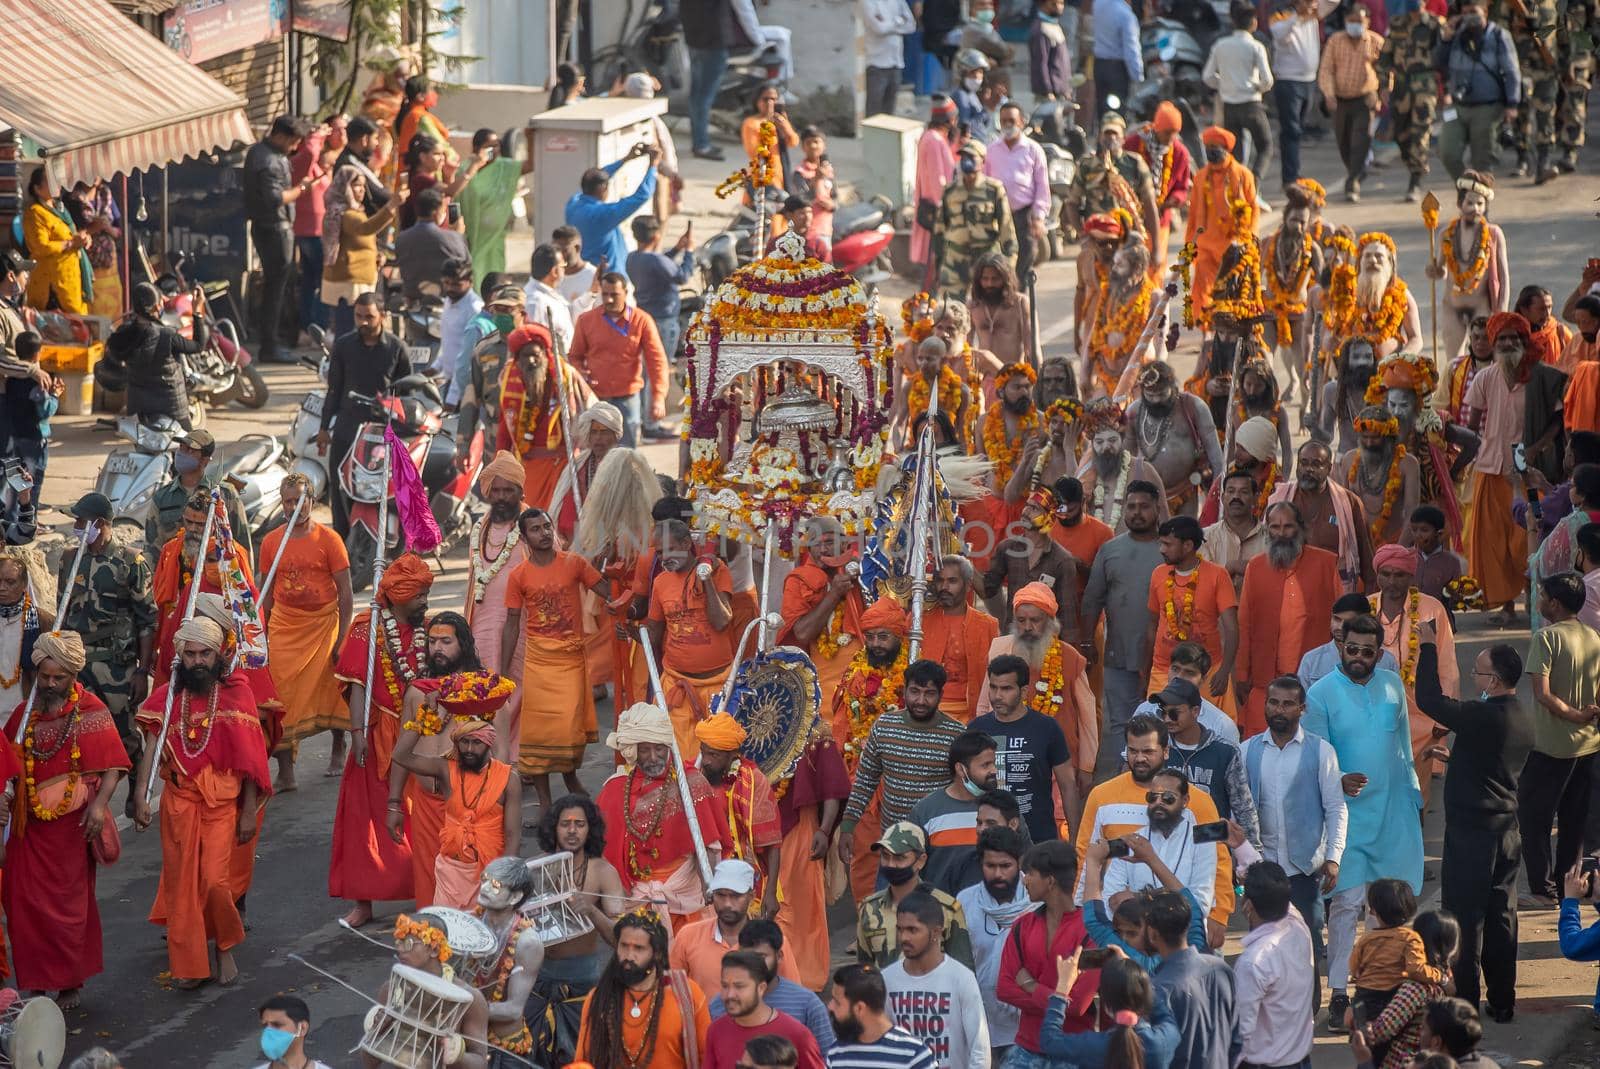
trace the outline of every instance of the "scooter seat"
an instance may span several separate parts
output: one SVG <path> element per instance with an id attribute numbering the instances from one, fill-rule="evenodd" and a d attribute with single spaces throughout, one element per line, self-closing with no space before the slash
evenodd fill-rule
<path id="1" fill-rule="evenodd" d="M 235 442 L 219 444 L 216 455 L 210 466 L 224 474 L 246 475 L 268 465 L 280 448 L 273 439 L 263 436 L 243 438 Z"/>
<path id="2" fill-rule="evenodd" d="M 880 207 L 868 201 L 861 201 L 841 206 L 836 210 L 834 218 L 834 232 L 836 236 L 843 236 L 877 227 L 884 220 L 884 212 Z"/>

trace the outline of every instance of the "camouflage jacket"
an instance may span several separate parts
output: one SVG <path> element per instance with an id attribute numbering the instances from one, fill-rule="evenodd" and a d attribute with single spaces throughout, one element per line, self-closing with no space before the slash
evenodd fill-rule
<path id="1" fill-rule="evenodd" d="M 1130 206 L 1119 202 L 1109 177 L 1106 160 L 1100 153 L 1094 153 L 1081 160 L 1072 186 L 1067 195 L 1067 200 L 1075 205 L 1084 218 L 1094 214 L 1108 213 L 1120 206 L 1126 208 Z M 1140 204 L 1147 192 L 1153 194 L 1153 180 L 1149 166 L 1140 153 L 1123 151 L 1118 157 L 1115 164 L 1117 172 L 1130 189 L 1135 204 Z M 1143 214 L 1134 209 L 1132 213 L 1139 225 L 1143 226 Z"/>
<path id="2" fill-rule="evenodd" d="M 1443 24 L 1438 17 L 1424 10 L 1414 12 L 1391 19 L 1377 63 L 1380 87 L 1401 95 L 1437 96 L 1439 91 L 1434 56 Z"/>
<path id="3" fill-rule="evenodd" d="M 881 970 L 898 959 L 900 955 L 896 924 L 896 910 L 887 887 L 867 897 L 859 906 L 856 952 L 858 962 L 871 965 Z M 943 946 L 944 952 L 970 968 L 974 968 L 973 950 L 962 907 L 954 898 L 926 883 L 920 883 L 916 889 L 931 895 L 942 906 L 945 917 Z"/>
<path id="4" fill-rule="evenodd" d="M 156 631 L 157 613 L 152 591 L 152 567 L 141 551 L 113 537 L 103 552 L 86 552 L 75 579 L 65 615 L 59 626 L 80 633 L 90 660 L 107 660 L 128 664 L 137 660 L 139 635 Z M 58 587 L 66 582 L 74 554 L 65 554 L 58 577 Z"/>
<path id="5" fill-rule="evenodd" d="M 1594 56 L 1600 44 L 1600 0 L 1564 0 L 1557 29 L 1558 61 L 1563 64 L 1576 64 Z"/>
<path id="6" fill-rule="evenodd" d="M 1561 20 L 1559 0 L 1522 0 L 1521 6 L 1528 12 L 1526 18 L 1516 13 L 1516 4 L 1511 0 L 1490 0 L 1488 15 L 1490 21 L 1504 26 L 1514 41 L 1525 78 L 1542 72 L 1543 64 L 1534 64 L 1532 70 L 1527 69 L 1532 59 L 1540 54 L 1540 43 L 1555 57 L 1557 26 Z"/>
<path id="7" fill-rule="evenodd" d="M 944 255 L 970 259 L 994 251 L 1013 258 L 1018 250 L 1015 229 L 1004 186 L 996 179 L 983 176 L 969 189 L 959 177 L 944 191 L 936 223 L 935 234 Z"/>

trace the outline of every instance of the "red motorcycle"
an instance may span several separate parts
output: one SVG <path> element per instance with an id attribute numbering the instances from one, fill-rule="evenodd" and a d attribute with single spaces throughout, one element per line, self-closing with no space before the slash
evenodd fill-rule
<path id="1" fill-rule="evenodd" d="M 207 348 L 199 354 L 186 357 L 188 387 L 192 399 L 209 406 L 221 406 L 236 401 L 250 409 L 261 409 L 268 400 L 269 390 L 250 354 L 239 342 L 237 329 L 231 319 L 208 316 L 214 325 Z M 161 323 L 192 340 L 195 314 L 209 314 L 211 302 L 227 293 L 229 287 L 226 281 L 202 284 L 198 289 L 200 300 L 196 307 L 196 288 L 185 279 L 182 268 L 185 257 L 180 253 L 173 256 L 172 269 L 155 279 L 162 298 Z"/>
<path id="2" fill-rule="evenodd" d="M 867 200 L 844 205 L 835 211 L 831 257 L 833 265 L 840 270 L 853 274 L 864 286 L 880 284 L 893 274 L 888 251 L 895 233 L 892 221 L 892 206 L 883 196 L 875 196 Z"/>

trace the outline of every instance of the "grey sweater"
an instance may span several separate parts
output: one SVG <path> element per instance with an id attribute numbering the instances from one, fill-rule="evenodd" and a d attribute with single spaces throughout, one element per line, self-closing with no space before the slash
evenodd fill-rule
<path id="1" fill-rule="evenodd" d="M 1140 542 L 1125 532 L 1106 542 L 1095 556 L 1081 604 L 1082 634 L 1091 635 L 1103 611 L 1106 624 L 1104 656 L 1106 667 L 1140 672 L 1148 662 L 1150 652 L 1144 649 L 1145 632 L 1149 617 L 1147 610 L 1151 575 L 1163 562 L 1158 538 Z"/>

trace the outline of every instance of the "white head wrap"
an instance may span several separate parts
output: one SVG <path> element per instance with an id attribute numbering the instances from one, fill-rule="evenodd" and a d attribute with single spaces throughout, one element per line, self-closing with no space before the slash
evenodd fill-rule
<path id="1" fill-rule="evenodd" d="M 1238 427 L 1235 436 L 1236 444 L 1259 462 L 1268 462 L 1273 459 L 1278 441 L 1277 429 L 1270 419 L 1260 416 L 1253 416 Z"/>
<path id="2" fill-rule="evenodd" d="M 610 430 L 620 438 L 624 433 L 624 418 L 617 407 L 605 401 L 597 401 L 578 415 L 574 429 L 574 445 L 579 449 L 587 448 L 587 437 L 590 429 L 596 423 Z"/>
<path id="3" fill-rule="evenodd" d="M 220 652 L 224 644 L 226 632 L 222 626 L 207 617 L 197 615 L 179 626 L 175 633 L 174 641 L 180 645 L 191 643 L 199 644 L 215 651 Z"/>
<path id="4" fill-rule="evenodd" d="M 624 711 L 618 719 L 616 730 L 607 736 L 606 745 L 621 754 L 626 765 L 631 768 L 637 762 L 637 744 L 644 743 L 671 745 L 676 738 L 670 717 L 656 705 L 641 702 L 635 704 Z"/>

